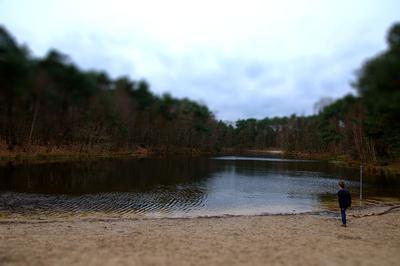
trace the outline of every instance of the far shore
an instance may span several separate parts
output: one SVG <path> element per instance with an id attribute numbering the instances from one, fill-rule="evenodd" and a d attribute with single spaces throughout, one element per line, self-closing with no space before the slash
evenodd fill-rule
<path id="1" fill-rule="evenodd" d="M 27 216 L 0 218 L 0 265 L 7 265 L 383 265 L 397 265 L 400 260 L 400 213 L 399 208 L 383 215 L 376 215 L 354 218 L 361 214 L 367 215 L 373 212 L 382 212 L 385 207 L 371 209 L 362 209 L 363 214 L 350 209 L 348 228 L 341 227 L 339 217 L 324 216 L 312 214 L 200 218 L 180 219 L 133 219 L 111 218 L 100 215 L 96 217 L 85 218 L 71 217 L 56 220 L 44 217 L 37 219 Z"/>
<path id="2" fill-rule="evenodd" d="M 71 161 L 105 159 L 122 158 L 129 159 L 158 158 L 181 157 L 199 157 L 197 156 L 228 155 L 284 155 L 284 151 L 277 149 L 265 149 L 261 150 L 251 149 L 230 149 L 212 150 L 192 148 L 172 147 L 160 147 L 156 148 L 146 147 L 136 147 L 129 149 L 111 149 L 107 150 L 99 148 L 87 149 L 80 149 L 77 147 L 67 147 L 51 148 L 44 146 L 33 146 L 29 148 L 23 147 L 17 148 L 11 151 L 0 145 L 0 165 L 2 164 L 39 163 Z"/>
<path id="3" fill-rule="evenodd" d="M 37 146 L 29 148 L 18 148 L 11 151 L 0 147 L 0 165 L 3 164 L 40 163 L 72 161 L 121 158 L 128 159 L 159 158 L 163 158 L 177 156 L 189 157 L 210 155 L 215 153 L 214 151 L 202 150 L 191 148 L 165 148 L 167 147 L 152 148 L 136 147 L 129 149 L 103 149 L 99 148 L 87 149 L 81 149 L 78 147 L 67 147 L 51 148 L 44 146 Z"/>
<path id="4" fill-rule="evenodd" d="M 321 153 L 291 152 L 286 151 L 275 148 L 267 149 L 234 149 L 230 148 L 217 150 L 212 150 L 192 148 L 172 147 L 159 147 L 155 148 L 145 147 L 136 147 L 129 149 L 110 149 L 106 150 L 101 148 L 84 149 L 69 146 L 63 147 L 31 146 L 30 148 L 26 147 L 20 147 L 13 150 L 8 150 L 4 144 L 0 144 L 0 166 L 8 164 L 14 165 L 20 164 L 44 163 L 74 161 L 81 161 L 103 159 L 117 159 L 115 158 L 128 159 L 161 158 L 182 157 L 190 157 L 224 155 L 236 155 L 267 156 L 265 155 L 279 156 L 290 159 L 317 160 L 324 161 L 336 164 L 342 167 L 353 168 L 359 168 L 361 162 L 348 158 L 348 156 L 335 156 L 331 154 Z M 385 163 L 371 164 L 364 164 L 364 173 L 371 175 L 381 176 L 400 177 L 400 161 L 394 161 Z"/>

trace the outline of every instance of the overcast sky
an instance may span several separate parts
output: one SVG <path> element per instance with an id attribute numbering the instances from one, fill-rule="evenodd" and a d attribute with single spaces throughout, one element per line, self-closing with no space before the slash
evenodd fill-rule
<path id="1" fill-rule="evenodd" d="M 42 0 L 0 0 L 0 23 L 7 27 L 19 42 L 29 45 L 34 55 L 42 56 L 51 48 L 55 48 L 71 56 L 72 60 L 84 69 L 106 70 L 113 78 L 123 75 L 136 79 L 145 78 L 151 85 L 152 91 L 158 94 L 168 92 L 177 97 L 187 97 L 207 104 L 220 120 L 234 120 L 242 118 L 290 115 L 294 113 L 301 115 L 313 113 L 313 104 L 322 97 L 327 96 L 337 98 L 353 91 L 349 84 L 355 78 L 354 74 L 364 60 L 385 49 L 385 37 L 387 29 L 396 21 L 400 21 L 400 0 L 354 0 L 350 1 L 298 0 L 255 1 L 213 0 L 192 1 L 188 0 L 152 0 L 132 1 L 70 0 L 66 1 Z"/>

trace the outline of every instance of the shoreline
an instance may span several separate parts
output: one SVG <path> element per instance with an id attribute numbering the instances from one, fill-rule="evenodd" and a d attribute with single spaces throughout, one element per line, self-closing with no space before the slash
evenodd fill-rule
<path id="1" fill-rule="evenodd" d="M 46 151 L 44 146 L 35 151 L 13 152 L 0 151 L 0 165 L 15 164 L 15 165 L 22 164 L 47 163 L 62 162 L 85 161 L 103 159 L 138 159 L 155 158 L 178 157 L 195 157 L 216 154 L 210 151 L 203 151 L 196 149 L 187 148 L 167 150 L 160 148 L 161 149 L 149 148 L 138 148 L 112 151 L 98 150 L 79 151 L 71 149 L 62 149 L 50 151 Z"/>
<path id="2" fill-rule="evenodd" d="M 114 159 L 155 159 L 170 158 L 212 156 L 227 156 L 231 155 L 244 156 L 263 156 L 267 155 L 278 156 L 287 159 L 316 160 L 330 163 L 341 167 L 355 169 L 360 167 L 361 162 L 349 159 L 345 156 L 335 156 L 331 154 L 304 153 L 298 152 L 289 152 L 273 148 L 264 150 L 254 149 L 222 149 L 218 151 L 206 150 L 202 150 L 194 148 L 160 147 L 161 148 L 147 148 L 137 147 L 132 149 L 110 150 L 98 150 L 94 149 L 81 151 L 76 148 L 64 148 L 48 150 L 48 147 L 42 146 L 35 147 L 30 150 L 18 150 L 11 152 L 4 149 L 4 147 L 0 146 L 0 166 L 10 165 L 46 163 L 84 161 Z M 363 170 L 366 175 L 372 175 L 386 177 L 400 177 L 400 161 L 394 161 L 389 163 L 387 162 L 379 164 L 364 164 Z"/>
<path id="3" fill-rule="evenodd" d="M 329 163 L 334 164 L 341 167 L 355 169 L 359 169 L 361 164 L 363 166 L 363 170 L 365 174 L 369 175 L 373 175 L 387 177 L 400 177 L 400 160 L 390 160 L 382 162 L 370 163 L 364 163 L 360 161 L 352 159 L 347 155 L 340 155 L 312 153 L 298 152 L 284 152 L 283 155 L 285 158 L 296 159 L 301 159 L 314 160 L 325 161 Z"/>
<path id="4" fill-rule="evenodd" d="M 263 217 L 277 217 L 300 216 L 316 216 L 330 218 L 340 218 L 340 211 L 339 210 L 321 210 L 315 211 L 270 213 L 266 212 L 250 214 L 232 214 L 210 215 L 186 216 L 133 216 L 126 216 L 114 213 L 98 211 L 83 213 L 83 215 L 78 213 L 59 212 L 59 215 L 56 214 L 50 215 L 46 213 L 39 215 L 36 213 L 28 212 L 23 214 L 10 212 L 4 210 L 0 210 L 0 224 L 5 223 L 23 221 L 37 222 L 50 221 L 55 222 L 65 220 L 98 220 L 124 220 L 128 221 L 147 220 L 175 220 L 210 219 L 240 218 Z M 369 216 L 382 215 L 391 212 L 400 211 L 400 202 L 394 202 L 392 203 L 382 203 L 374 205 L 354 206 L 348 210 L 348 216 L 355 218 L 361 218 Z"/>
<path id="5" fill-rule="evenodd" d="M 400 210 L 396 209 L 384 215 L 356 218 L 351 216 L 353 210 L 349 211 L 349 225 L 346 229 L 340 226 L 340 218 L 308 214 L 261 216 L 256 216 L 168 219 L 108 219 L 104 217 L 33 221 L 27 217 L 13 221 L 0 219 L 0 264 L 15 265 L 167 265 L 334 265 L 395 265 L 400 259 L 398 249 L 400 245 Z M 365 215 L 373 209 L 363 210 Z"/>

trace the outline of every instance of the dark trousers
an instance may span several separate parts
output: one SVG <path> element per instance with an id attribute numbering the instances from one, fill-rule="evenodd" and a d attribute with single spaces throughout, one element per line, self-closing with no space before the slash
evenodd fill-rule
<path id="1" fill-rule="evenodd" d="M 345 226 L 346 224 L 346 208 L 341 208 L 341 216 L 342 222 Z"/>

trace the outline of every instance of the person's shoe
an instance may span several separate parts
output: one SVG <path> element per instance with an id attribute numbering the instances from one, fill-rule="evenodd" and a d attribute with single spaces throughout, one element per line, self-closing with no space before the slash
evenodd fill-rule
<path id="1" fill-rule="evenodd" d="M 340 225 L 343 227 L 347 227 L 347 225 L 345 224 Z"/>

